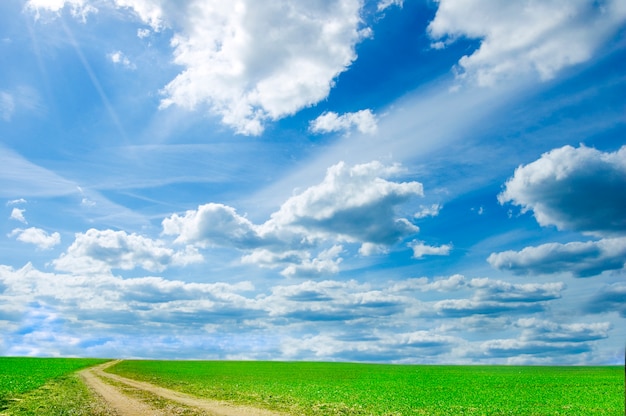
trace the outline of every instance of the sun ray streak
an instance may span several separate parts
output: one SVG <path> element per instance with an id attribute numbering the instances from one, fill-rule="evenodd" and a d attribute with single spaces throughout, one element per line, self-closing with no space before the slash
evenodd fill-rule
<path id="1" fill-rule="evenodd" d="M 84 54 L 77 40 L 65 22 L 61 19 L 62 26 L 66 34 L 77 54 L 82 64 L 99 96 L 119 134 L 126 141 L 128 141 L 128 137 L 117 113 L 111 103 L 99 80 Z"/>

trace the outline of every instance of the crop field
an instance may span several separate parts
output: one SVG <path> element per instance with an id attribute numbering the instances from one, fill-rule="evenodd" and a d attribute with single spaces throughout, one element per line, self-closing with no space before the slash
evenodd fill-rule
<path id="1" fill-rule="evenodd" d="M 83 368 L 107 361 L 96 359 L 37 358 L 24 358 L 0 357 L 0 413 L 18 403 L 22 406 L 25 402 L 32 406 L 49 405 L 53 395 L 52 390 L 58 392 L 62 389 L 72 391 L 72 395 L 78 392 L 74 391 L 82 387 L 76 378 L 72 378 L 72 374 Z M 46 403 L 32 403 L 35 401 L 43 401 L 39 399 L 34 400 L 33 396 L 41 398 L 42 391 L 30 397 L 29 393 L 40 390 L 43 386 L 50 386 L 46 391 Z"/>
<path id="2" fill-rule="evenodd" d="M 519 415 L 624 415 L 624 369 L 620 367 L 542 367 L 510 366 L 419 366 L 294 362 L 170 361 L 123 361 L 106 371 L 127 377 L 145 381 L 198 396 L 271 409 L 299 415 L 405 415 L 486 414 Z"/>

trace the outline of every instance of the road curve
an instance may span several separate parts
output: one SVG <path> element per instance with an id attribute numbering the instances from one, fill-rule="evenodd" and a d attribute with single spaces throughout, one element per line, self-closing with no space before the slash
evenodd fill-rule
<path id="1" fill-rule="evenodd" d="M 118 363 L 119 361 L 111 361 L 101 365 L 82 370 L 79 374 L 85 383 L 97 394 L 120 416 L 152 416 L 163 415 L 162 411 L 154 408 L 143 402 L 128 396 L 112 385 L 103 381 L 103 377 L 117 382 L 159 396 L 163 398 L 204 412 L 208 415 L 221 416 L 286 416 L 283 414 L 246 406 L 237 406 L 224 402 L 199 398 L 148 383 L 135 380 L 104 372 L 103 370 Z"/>

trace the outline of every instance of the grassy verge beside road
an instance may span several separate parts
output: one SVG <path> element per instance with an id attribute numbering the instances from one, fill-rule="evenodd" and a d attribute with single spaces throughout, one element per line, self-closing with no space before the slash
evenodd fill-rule
<path id="1" fill-rule="evenodd" d="M 81 415 L 92 415 L 99 414 L 97 406 L 87 388 L 79 379 L 75 372 L 83 368 L 100 363 L 107 360 L 89 359 L 24 358 L 0 357 L 0 415 L 62 415 L 66 414 Z"/>
<path id="2" fill-rule="evenodd" d="M 294 414 L 311 415 L 366 415 L 463 414 L 568 415 L 572 414 L 599 415 L 618 415 L 624 413 L 624 376 L 622 367 L 428 366 L 373 365 L 369 364 L 285 362 L 181 361 L 124 361 L 107 371 L 127 377 L 150 382 L 197 396 L 266 408 Z"/>

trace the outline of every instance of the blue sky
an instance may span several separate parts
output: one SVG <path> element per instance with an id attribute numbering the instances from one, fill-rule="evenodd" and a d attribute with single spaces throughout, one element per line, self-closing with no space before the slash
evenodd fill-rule
<path id="1" fill-rule="evenodd" d="M 240 1 L 192 0 L 11 0 L 0 3 L 0 190 L 3 214 L 0 220 L 0 355 L 226 359 L 336 360 L 405 363 L 622 364 L 626 330 L 626 5 L 620 0 L 590 1 L 400 0 Z"/>

